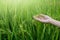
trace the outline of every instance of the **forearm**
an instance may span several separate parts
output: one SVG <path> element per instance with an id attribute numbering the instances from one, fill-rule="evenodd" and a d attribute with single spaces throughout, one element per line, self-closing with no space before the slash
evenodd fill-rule
<path id="1" fill-rule="evenodd" d="M 60 21 L 58 21 L 53 19 L 49 22 L 52 24 L 56 26 L 60 27 Z"/>

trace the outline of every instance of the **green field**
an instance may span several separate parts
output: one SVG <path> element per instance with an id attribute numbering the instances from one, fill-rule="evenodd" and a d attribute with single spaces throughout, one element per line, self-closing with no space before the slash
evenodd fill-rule
<path id="1" fill-rule="evenodd" d="M 51 24 L 45 24 L 37 21 L 33 19 L 33 16 L 39 14 L 41 14 L 42 13 L 52 17 L 53 18 L 57 20 L 60 20 L 60 0 L 0 0 L 0 40 L 60 40 L 60 29 L 57 27 Z"/>

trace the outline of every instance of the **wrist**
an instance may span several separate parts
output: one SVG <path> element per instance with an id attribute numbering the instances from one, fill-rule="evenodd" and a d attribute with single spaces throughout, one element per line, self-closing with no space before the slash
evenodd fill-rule
<path id="1" fill-rule="evenodd" d="M 50 19 L 49 23 L 51 23 L 51 24 L 55 22 L 55 20 L 54 19 Z"/>

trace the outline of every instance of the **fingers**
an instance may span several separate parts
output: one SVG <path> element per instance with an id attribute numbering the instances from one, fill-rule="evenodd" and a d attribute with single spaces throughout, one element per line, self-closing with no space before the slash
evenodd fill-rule
<path id="1" fill-rule="evenodd" d="M 40 18 L 34 16 L 34 19 L 41 22 L 43 22 L 45 21 Z"/>
<path id="2" fill-rule="evenodd" d="M 40 14 L 43 18 L 48 19 L 52 17 L 47 16 L 49 15 Z"/>
<path id="3" fill-rule="evenodd" d="M 46 17 L 48 15 L 40 14 L 40 16 Z"/>
<path id="4" fill-rule="evenodd" d="M 32 17 L 36 20 L 40 20 L 41 19 L 35 16 Z"/>
<path id="5" fill-rule="evenodd" d="M 38 15 L 34 16 L 38 18 L 42 17 L 42 18 L 46 16 L 42 14 L 40 14 Z"/>
<path id="6" fill-rule="evenodd" d="M 41 14 L 39 15 L 37 15 L 32 18 L 44 19 L 45 19 L 45 15 Z"/>
<path id="7" fill-rule="evenodd" d="M 41 19 L 45 19 L 44 20 L 48 18 L 48 16 L 43 14 L 38 15 L 34 16 L 34 18 L 37 18 L 41 20 Z"/>

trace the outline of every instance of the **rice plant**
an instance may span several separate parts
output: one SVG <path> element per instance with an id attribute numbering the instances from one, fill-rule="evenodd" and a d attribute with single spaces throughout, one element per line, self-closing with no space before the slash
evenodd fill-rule
<path id="1" fill-rule="evenodd" d="M 33 16 L 39 14 L 43 13 L 44 14 L 48 15 L 57 20 L 60 20 L 60 0 L 0 0 L 0 40 L 60 40 L 60 29 L 57 27 L 51 24 L 47 24 L 39 22 L 33 19 Z"/>

